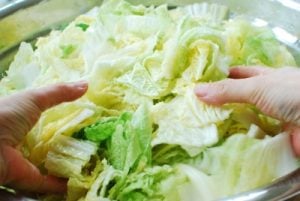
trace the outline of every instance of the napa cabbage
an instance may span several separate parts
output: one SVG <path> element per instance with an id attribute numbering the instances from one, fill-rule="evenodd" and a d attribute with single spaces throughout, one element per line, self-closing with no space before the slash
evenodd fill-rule
<path id="1" fill-rule="evenodd" d="M 204 3 L 169 9 L 167 5 L 156 6 L 133 5 L 123 0 L 105 0 L 103 4 L 78 17 L 62 30 L 53 30 L 48 36 L 40 37 L 34 45 L 23 42 L 4 78 L 0 82 L 0 95 L 4 96 L 25 90 L 50 85 L 54 83 L 84 80 L 90 84 L 86 94 L 76 101 L 62 104 L 45 111 L 35 126 L 27 135 L 23 145 L 24 155 L 33 163 L 50 174 L 68 179 L 68 192 L 66 196 L 67 201 L 126 200 L 166 200 L 173 201 L 214 200 L 264 185 L 298 168 L 297 158 L 293 155 L 288 134 L 281 132 L 281 125 L 279 121 L 263 114 L 251 104 L 230 104 L 220 107 L 210 106 L 198 100 L 194 93 L 194 85 L 220 80 L 227 78 L 230 67 L 236 65 L 261 65 L 277 68 L 287 65 L 295 66 L 295 62 L 293 57 L 284 46 L 280 44 L 269 29 L 256 27 L 241 17 L 228 19 L 228 10 L 225 6 L 211 5 Z"/>

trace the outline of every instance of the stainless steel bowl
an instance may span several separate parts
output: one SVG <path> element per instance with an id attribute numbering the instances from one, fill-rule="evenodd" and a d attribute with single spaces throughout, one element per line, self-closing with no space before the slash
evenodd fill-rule
<path id="1" fill-rule="evenodd" d="M 18 48 L 19 44 L 23 41 L 34 42 L 35 38 L 48 33 L 51 29 L 63 26 L 80 14 L 85 12 L 93 7 L 101 4 L 103 0 L 90 0 L 86 1 L 78 0 L 4 0 L 0 1 L 0 75 L 5 72 Z M 205 0 L 127 0 L 132 3 L 139 4 L 151 4 L 158 5 L 166 3 L 171 7 L 195 3 L 204 2 L 221 4 L 227 6 L 230 10 L 230 15 L 243 15 L 256 26 L 267 26 L 271 28 L 278 40 L 285 44 L 289 48 L 296 60 L 297 65 L 300 66 L 300 0 Z M 249 200 L 288 200 L 293 201 L 300 200 L 299 192 L 300 186 L 300 170 L 296 170 L 295 172 L 282 178 L 268 186 L 248 192 L 243 193 L 233 197 L 224 199 L 225 200 L 240 201 Z M 0 201 L 33 201 L 34 199 L 25 196 L 19 193 L 11 193 L 5 190 L 0 190 Z"/>

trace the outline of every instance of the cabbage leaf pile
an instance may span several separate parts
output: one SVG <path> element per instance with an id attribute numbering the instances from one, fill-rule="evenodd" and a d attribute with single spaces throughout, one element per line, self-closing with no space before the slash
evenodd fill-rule
<path id="1" fill-rule="evenodd" d="M 63 30 L 53 30 L 48 36 L 40 37 L 34 47 L 27 43 L 22 43 L 16 56 L 1 82 L 0 92 L 2 96 L 24 90 L 62 82 L 85 80 L 89 82 L 89 89 L 83 97 L 73 102 L 61 104 L 44 112 L 38 122 L 26 137 L 23 149 L 26 156 L 30 161 L 50 174 L 68 179 L 68 192 L 64 199 L 71 201 L 105 201 L 114 200 L 127 201 L 160 200 L 179 201 L 214 200 L 264 185 L 279 177 L 292 171 L 298 167 L 297 160 L 292 151 L 288 134 L 281 132 L 280 122 L 264 115 L 252 105 L 242 104 L 230 104 L 220 107 L 210 106 L 198 100 L 194 93 L 194 85 L 228 78 L 229 67 L 237 65 L 261 65 L 276 68 L 287 65 L 295 66 L 295 61 L 286 48 L 277 41 L 270 29 L 254 26 L 240 16 L 228 20 L 223 6 L 205 4 L 198 4 L 195 10 L 188 6 L 169 10 L 167 5 L 146 7 L 118 0 L 109 0 L 89 12 L 78 17 Z"/>

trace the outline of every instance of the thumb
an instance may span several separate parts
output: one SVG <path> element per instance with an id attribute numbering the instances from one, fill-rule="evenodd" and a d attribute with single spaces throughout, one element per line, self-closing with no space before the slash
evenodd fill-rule
<path id="1" fill-rule="evenodd" d="M 64 84 L 58 84 L 29 91 L 30 96 L 31 96 L 34 103 L 40 108 L 41 112 L 51 107 L 61 103 L 64 102 L 72 101 L 82 96 L 86 91 L 88 87 L 87 83 L 83 81 L 79 82 Z"/>
<path id="2" fill-rule="evenodd" d="M 47 109 L 63 102 L 75 100 L 81 96 L 85 93 L 88 87 L 87 82 L 75 82 L 77 83 L 59 84 L 21 92 L 10 96 L 5 97 L 0 99 L 0 141 L 5 141 L 13 146 L 17 145 L 30 130 L 38 120 L 42 112 Z"/>
<path id="3" fill-rule="evenodd" d="M 245 79 L 241 79 L 237 80 L 233 79 L 228 79 L 212 83 L 206 84 L 198 84 L 195 88 L 195 92 L 199 99 L 209 104 L 216 105 L 221 105 L 227 103 L 252 103 L 253 105 L 254 96 L 253 96 L 256 92 L 257 88 L 256 86 L 256 82 L 254 78 L 249 78 Z"/>
<path id="4" fill-rule="evenodd" d="M 234 67 L 230 68 L 230 72 L 229 77 L 232 78 L 239 79 L 243 78 L 247 78 L 256 76 L 270 74 L 268 73 L 274 72 L 274 69 L 268 67 L 254 66 L 246 66 L 248 67 L 236 66 L 238 67 Z"/>
<path id="5" fill-rule="evenodd" d="M 41 174 L 37 167 L 36 167 L 23 157 L 21 153 L 15 149 L 8 145 L 2 144 L 1 148 L 3 164 L 1 164 L 1 171 L 0 184 L 7 185 L 15 189 L 33 192 L 42 193 L 64 193 L 66 190 L 66 181 L 61 179 L 56 178 L 52 176 L 46 176 Z"/>
<path id="6" fill-rule="evenodd" d="M 296 155 L 296 156 L 300 157 L 300 128 L 298 128 L 297 131 L 296 131 L 292 133 L 291 134 L 291 141 L 294 152 Z"/>
<path id="7" fill-rule="evenodd" d="M 290 134 L 291 144 L 294 152 L 296 156 L 300 157 L 300 127 L 292 124 L 286 124 L 283 129 L 288 133 Z"/>

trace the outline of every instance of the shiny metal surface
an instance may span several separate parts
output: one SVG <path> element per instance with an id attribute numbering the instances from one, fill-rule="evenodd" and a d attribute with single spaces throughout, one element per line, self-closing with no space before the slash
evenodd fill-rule
<path id="1" fill-rule="evenodd" d="M 291 201 L 296 199 L 299 200 L 300 190 L 300 168 L 293 172 L 283 177 L 276 180 L 271 184 L 261 188 L 255 189 L 251 191 L 242 193 L 234 196 L 222 199 L 219 201 L 280 201 L 291 200 Z"/>
<path id="2" fill-rule="evenodd" d="M 27 7 L 35 4 L 41 1 L 42 0 L 15 0 L 13 1 L 4 1 L 0 9 L 0 18 L 4 17 L 11 14 L 12 13 L 22 8 L 26 8 Z"/>

